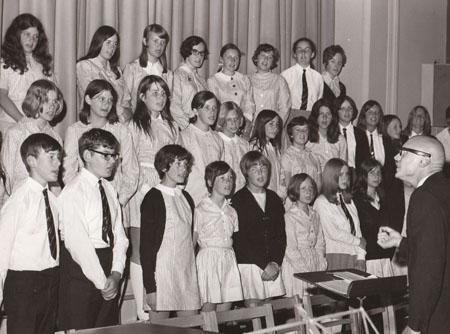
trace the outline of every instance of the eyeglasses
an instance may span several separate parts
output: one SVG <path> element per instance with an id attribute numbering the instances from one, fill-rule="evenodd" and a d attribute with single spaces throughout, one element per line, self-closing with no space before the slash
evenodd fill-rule
<path id="1" fill-rule="evenodd" d="M 200 51 L 196 49 L 192 49 L 191 54 L 195 56 L 199 56 L 199 55 L 203 57 L 206 55 L 206 51 Z"/>
<path id="2" fill-rule="evenodd" d="M 151 89 L 150 94 L 153 98 L 157 98 L 161 97 L 162 98 L 166 98 L 167 96 L 164 90 L 160 91 L 152 90 Z"/>
<path id="3" fill-rule="evenodd" d="M 427 152 L 422 151 L 410 148 L 405 147 L 401 147 L 399 151 L 401 157 L 404 151 L 412 153 L 416 155 L 418 155 L 424 157 L 431 158 L 431 154 Z"/>
<path id="4" fill-rule="evenodd" d="M 89 151 L 94 152 L 103 156 L 104 160 L 108 162 L 112 160 L 117 161 L 119 158 L 119 154 L 117 153 L 109 153 L 98 151 L 93 149 L 89 149 Z"/>
<path id="5" fill-rule="evenodd" d="M 113 98 L 109 98 L 102 96 L 98 95 L 93 98 L 93 99 L 97 99 L 101 104 L 112 104 L 114 103 L 114 99 Z"/>

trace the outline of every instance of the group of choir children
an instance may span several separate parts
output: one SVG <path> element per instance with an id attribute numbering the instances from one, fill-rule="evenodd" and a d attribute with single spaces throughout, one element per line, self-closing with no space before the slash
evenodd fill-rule
<path id="1" fill-rule="evenodd" d="M 220 53 L 220 70 L 206 81 L 197 71 L 209 54 L 204 39 L 192 35 L 182 42 L 180 52 L 184 62 L 173 72 L 168 69 L 164 51 L 170 38 L 165 29 L 156 23 L 144 28 L 140 58 L 119 69 L 119 35 L 113 27 L 103 25 L 95 32 L 87 54 L 77 62 L 77 86 L 81 101 L 79 121 L 68 127 L 64 143 L 52 126 L 64 108 L 64 99 L 54 80 L 46 35 L 39 20 L 31 14 L 21 14 L 13 21 L 4 38 L 0 68 L 0 106 L 4 109 L 0 123 L 4 137 L 1 155 L 7 200 L 0 215 L 0 278 L 4 287 L 5 307 L 8 317 L 8 333 L 52 333 L 58 312 L 58 327 L 65 330 L 103 326 L 117 323 L 117 298 L 130 240 L 130 276 L 139 319 L 168 317 L 171 310 L 183 315 L 203 310 L 229 309 L 232 302 L 244 300 L 246 305 L 255 305 L 269 297 L 301 295 L 307 287 L 292 273 L 330 269 L 357 268 L 382 276 L 392 275 L 391 254 L 375 244 L 379 225 L 390 225 L 401 231 L 405 206 L 405 191 L 396 178 L 394 158 L 403 140 L 399 118 L 383 114 L 380 104 L 370 99 L 362 106 L 356 126 L 352 125 L 359 112 L 338 76 L 347 59 L 343 48 L 333 45 L 323 51 L 325 70 L 321 75 L 310 66 L 317 53 L 314 43 L 306 37 L 295 41 L 292 51 L 296 64 L 279 75 L 271 71 L 276 67 L 280 52 L 269 44 L 260 44 L 252 59 L 258 71 L 248 76 L 237 71 L 242 53 L 235 44 L 225 44 Z M 413 110 L 407 130 L 430 135 L 428 112 L 421 105 Z"/>

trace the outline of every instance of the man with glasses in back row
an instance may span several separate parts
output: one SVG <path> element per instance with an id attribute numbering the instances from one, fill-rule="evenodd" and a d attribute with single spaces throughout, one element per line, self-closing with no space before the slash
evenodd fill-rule
<path id="1" fill-rule="evenodd" d="M 407 216 L 407 238 L 402 238 L 398 232 L 388 227 L 381 227 L 378 236 L 378 244 L 384 248 L 399 246 L 401 253 L 406 255 L 408 264 L 409 286 L 409 315 L 408 326 L 403 333 L 448 333 L 450 325 L 450 181 L 444 175 L 442 171 L 445 160 L 444 150 L 441 143 L 433 138 L 425 136 L 415 136 L 405 143 L 396 157 L 397 170 L 396 177 L 407 183 L 411 184 L 415 189 L 411 196 Z"/>

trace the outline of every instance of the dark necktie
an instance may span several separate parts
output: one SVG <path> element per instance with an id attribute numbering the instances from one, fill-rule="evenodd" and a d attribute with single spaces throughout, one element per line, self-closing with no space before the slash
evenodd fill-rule
<path id="1" fill-rule="evenodd" d="M 373 136 L 374 135 L 370 134 L 370 154 L 373 159 L 375 157 L 374 146 L 373 140 Z"/>
<path id="2" fill-rule="evenodd" d="M 343 134 L 345 138 L 346 142 L 347 140 L 347 129 L 345 128 L 343 128 Z"/>
<path id="3" fill-rule="evenodd" d="M 46 214 L 47 226 L 47 231 L 51 256 L 56 260 L 57 256 L 57 246 L 56 233 L 54 223 L 54 221 L 51 209 L 48 196 L 48 190 L 44 188 L 43 193 L 44 197 Z"/>
<path id="4" fill-rule="evenodd" d="M 99 188 L 101 196 L 102 206 L 102 240 L 106 243 L 108 243 L 108 237 L 110 242 L 109 243 L 110 247 L 113 248 L 114 242 L 114 236 L 112 232 L 111 216 L 110 211 L 110 210 L 107 198 L 104 188 L 103 188 L 101 180 L 99 180 L 98 185 L 99 183 Z"/>
<path id="5" fill-rule="evenodd" d="M 351 230 L 351 234 L 354 235 L 356 234 L 354 222 L 352 217 L 347 208 L 343 199 L 342 194 L 339 194 L 339 198 L 340 200 L 341 206 L 344 212 L 346 217 L 349 222 Z"/>
<path id="6" fill-rule="evenodd" d="M 303 69 L 302 82 L 302 97 L 300 110 L 307 110 L 308 94 L 308 87 L 306 77 L 306 69 Z"/>

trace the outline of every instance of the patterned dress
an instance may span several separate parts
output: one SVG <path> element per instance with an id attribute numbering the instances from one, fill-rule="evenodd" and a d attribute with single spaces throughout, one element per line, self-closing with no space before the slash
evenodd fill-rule
<path id="1" fill-rule="evenodd" d="M 284 171 L 291 177 L 296 174 L 305 173 L 309 175 L 315 182 L 319 191 L 321 187 L 321 168 L 319 162 L 309 149 L 302 150 L 292 145 L 286 149 L 281 158 L 281 164 Z"/>
<path id="2" fill-rule="evenodd" d="M 315 143 L 309 142 L 305 145 L 315 156 L 319 162 L 322 172 L 326 163 L 326 162 L 332 158 L 339 158 L 347 162 L 347 145 L 345 139 L 342 135 L 339 135 L 339 138 L 337 142 L 333 144 L 328 142 L 327 138 L 326 138 L 319 134 L 319 142 Z"/>

